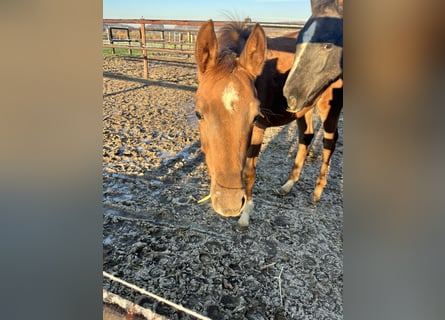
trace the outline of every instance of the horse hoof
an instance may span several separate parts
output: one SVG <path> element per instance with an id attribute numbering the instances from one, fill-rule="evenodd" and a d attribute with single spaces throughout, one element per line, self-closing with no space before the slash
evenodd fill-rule
<path id="1" fill-rule="evenodd" d="M 316 206 L 319 201 L 321 196 L 319 194 L 318 196 L 314 194 L 312 194 L 310 202 L 312 205 Z"/>
<path id="2" fill-rule="evenodd" d="M 238 221 L 238 225 L 241 227 L 245 228 L 249 226 L 249 214 L 242 214 Z"/>
<path id="3" fill-rule="evenodd" d="M 279 194 L 285 196 L 283 195 L 287 195 L 289 193 L 295 182 L 289 181 L 287 181 L 283 186 L 282 185 L 278 191 Z"/>
<path id="4" fill-rule="evenodd" d="M 241 227 L 245 227 L 244 228 L 249 226 L 249 223 L 250 213 L 253 211 L 254 205 L 252 200 L 248 201 L 247 201 L 246 205 L 238 221 L 238 225 Z"/>

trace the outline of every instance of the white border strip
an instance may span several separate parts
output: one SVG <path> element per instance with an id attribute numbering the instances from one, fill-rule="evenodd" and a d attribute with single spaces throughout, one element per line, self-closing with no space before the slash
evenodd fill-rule
<path id="1" fill-rule="evenodd" d="M 150 297 L 166 304 L 178 310 L 193 316 L 199 319 L 210 320 L 212 320 L 209 318 L 201 315 L 180 305 L 174 303 L 161 297 L 147 291 L 127 282 L 116 277 L 104 271 L 103 272 L 103 276 L 104 276 L 112 280 L 128 287 L 141 293 Z"/>

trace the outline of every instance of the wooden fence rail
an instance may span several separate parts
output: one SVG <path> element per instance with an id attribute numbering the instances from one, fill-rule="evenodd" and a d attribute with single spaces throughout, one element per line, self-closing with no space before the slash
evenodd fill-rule
<path id="1" fill-rule="evenodd" d="M 131 19 L 104 19 L 103 23 L 106 27 L 106 32 L 108 43 L 103 43 L 103 48 L 111 48 L 114 55 L 116 48 L 122 48 L 127 49 L 130 55 L 134 49 L 142 51 L 142 57 L 144 69 L 144 78 L 148 80 L 148 52 L 156 52 L 181 54 L 190 55 L 194 53 L 194 44 L 199 27 L 206 21 L 178 20 Z M 266 30 L 281 30 L 286 29 L 290 31 L 295 31 L 301 29 L 304 23 L 269 23 L 259 22 Z M 160 39 L 147 39 L 147 31 L 151 33 L 160 32 Z M 228 21 L 213 21 L 216 28 L 223 26 Z M 113 31 L 120 31 L 124 38 L 115 36 Z M 130 37 L 133 32 L 136 32 L 137 37 Z M 166 40 L 166 32 L 169 36 Z M 173 32 L 173 40 L 170 38 Z"/>

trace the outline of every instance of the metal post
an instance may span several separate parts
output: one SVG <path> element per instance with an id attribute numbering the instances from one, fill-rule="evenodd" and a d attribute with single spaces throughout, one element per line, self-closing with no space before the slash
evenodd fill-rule
<path id="1" fill-rule="evenodd" d="M 141 44 L 143 48 L 142 51 L 143 55 L 144 73 L 144 79 L 148 79 L 148 60 L 146 46 L 146 40 L 145 23 L 141 23 Z"/>
<path id="2" fill-rule="evenodd" d="M 161 33 L 162 44 L 162 48 L 165 48 L 165 32 L 163 29 Z"/>
<path id="3" fill-rule="evenodd" d="M 127 36 L 128 44 L 129 46 L 131 45 L 130 32 L 128 27 L 127 30 Z M 128 50 L 130 57 L 132 54 L 132 50 L 130 47 Z"/>
<path id="4" fill-rule="evenodd" d="M 113 41 L 112 28 L 108 26 L 107 28 L 108 30 L 108 36 L 109 42 L 112 46 L 113 45 Z M 115 54 L 115 49 L 114 47 L 110 48 L 112 49 L 112 54 Z"/>

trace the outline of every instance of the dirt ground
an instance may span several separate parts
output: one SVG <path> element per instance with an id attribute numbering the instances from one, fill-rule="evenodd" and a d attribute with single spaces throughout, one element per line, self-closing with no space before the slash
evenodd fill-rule
<path id="1" fill-rule="evenodd" d="M 287 179 L 298 145 L 296 122 L 282 127 L 267 129 L 259 160 L 254 195 L 255 209 L 248 229 L 239 229 L 236 218 L 223 218 L 213 212 L 209 201 L 201 204 L 196 202 L 209 193 L 209 182 L 203 156 L 200 149 L 198 128 L 194 113 L 194 94 L 197 86 L 196 67 L 192 58 L 172 61 L 149 60 L 149 80 L 142 80 L 142 61 L 129 57 L 105 57 L 103 68 L 103 200 L 104 204 L 103 233 L 103 267 L 105 271 L 158 295 L 214 319 L 342 319 L 343 255 L 342 251 L 343 235 L 343 158 L 342 117 L 340 124 L 340 137 L 332 161 L 327 185 L 318 206 L 313 206 L 309 201 L 321 163 L 322 135 L 317 135 L 299 181 L 289 195 L 282 197 L 276 191 Z M 103 288 L 165 316 L 170 319 L 192 319 L 185 314 L 104 278 Z"/>

